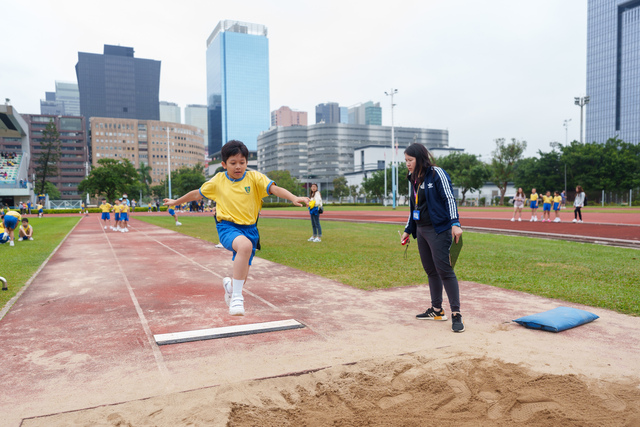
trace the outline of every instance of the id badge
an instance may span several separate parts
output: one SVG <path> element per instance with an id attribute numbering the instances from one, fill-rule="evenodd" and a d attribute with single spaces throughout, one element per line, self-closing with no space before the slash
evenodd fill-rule
<path id="1" fill-rule="evenodd" d="M 418 210 L 414 210 L 413 213 L 413 219 L 417 221 L 421 220 L 420 219 L 420 211 Z"/>

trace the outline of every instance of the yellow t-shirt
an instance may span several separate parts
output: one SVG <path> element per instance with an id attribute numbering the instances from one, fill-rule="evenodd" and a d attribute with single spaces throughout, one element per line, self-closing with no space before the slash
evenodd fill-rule
<path id="1" fill-rule="evenodd" d="M 122 213 L 128 213 L 129 211 L 129 206 L 125 204 L 123 204 L 119 207 L 121 208 L 120 211 Z"/>
<path id="2" fill-rule="evenodd" d="M 530 200 L 533 201 L 537 201 L 538 199 L 538 193 L 532 193 L 530 197 Z"/>
<path id="3" fill-rule="evenodd" d="M 110 212 L 110 211 L 112 207 L 113 206 L 108 203 L 104 203 L 99 206 L 102 212 L 105 213 Z"/>
<path id="4" fill-rule="evenodd" d="M 546 203 L 551 204 L 553 200 L 553 198 L 552 196 L 548 196 L 544 195 L 543 197 L 542 195 L 543 201 L 543 203 L 548 204 Z"/>
<path id="5" fill-rule="evenodd" d="M 6 216 L 13 216 L 17 218 L 18 223 L 20 223 L 21 219 L 21 216 L 19 212 L 9 210 L 5 215 Z"/>
<path id="6" fill-rule="evenodd" d="M 229 178 L 226 173 L 218 173 L 210 180 L 202 185 L 200 189 L 201 195 L 217 203 L 217 211 L 216 216 L 219 221 L 222 220 L 229 221 L 241 225 L 248 225 L 256 223 L 260 211 L 262 206 L 262 198 L 269 196 L 269 187 L 275 183 L 265 175 L 256 171 L 246 171 L 244 176 L 239 180 L 235 181 Z"/>
<path id="7" fill-rule="evenodd" d="M 122 205 L 117 204 L 113 206 L 113 211 L 116 213 L 121 213 L 122 211 Z"/>
<path id="8" fill-rule="evenodd" d="M 556 203 L 561 203 L 562 199 L 562 198 L 559 194 L 558 196 L 554 196 L 553 198 L 553 202 Z"/>
<path id="9" fill-rule="evenodd" d="M 23 233 L 28 234 L 31 229 L 32 231 L 32 227 L 31 224 L 28 224 L 26 228 L 22 225 L 21 224 L 20 229 Z"/>
<path id="10" fill-rule="evenodd" d="M 43 205 L 42 204 L 38 204 L 37 207 L 38 211 L 39 210 L 43 208 Z"/>

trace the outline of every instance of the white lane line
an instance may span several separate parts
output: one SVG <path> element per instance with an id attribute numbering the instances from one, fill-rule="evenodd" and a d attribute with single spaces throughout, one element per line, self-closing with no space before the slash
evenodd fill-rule
<path id="1" fill-rule="evenodd" d="M 258 323 L 229 326 L 198 330 L 161 334 L 154 335 L 157 345 L 164 345 L 182 343 L 203 340 L 215 339 L 255 334 L 303 328 L 306 326 L 293 319 Z"/>
<path id="2" fill-rule="evenodd" d="M 108 234 L 101 224 L 100 227 L 106 238 L 125 283 L 145 333 L 150 345 L 158 368 L 165 380 L 169 380 L 169 373 L 159 348 L 150 329 L 148 322 L 141 308 L 129 281 L 122 267 L 108 235 Z"/>

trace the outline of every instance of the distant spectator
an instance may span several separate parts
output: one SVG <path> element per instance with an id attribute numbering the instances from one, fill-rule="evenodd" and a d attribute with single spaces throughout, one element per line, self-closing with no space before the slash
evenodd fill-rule
<path id="1" fill-rule="evenodd" d="M 584 203 L 586 196 L 581 186 L 579 184 L 576 188 L 576 196 L 574 200 L 574 218 L 573 222 L 576 223 L 576 222 L 581 223 L 583 222 L 582 217 L 581 210 L 583 206 L 584 208 Z"/>
<path id="2" fill-rule="evenodd" d="M 566 192 L 563 190 L 561 193 L 561 209 L 566 209 Z"/>
<path id="3" fill-rule="evenodd" d="M 511 221 L 515 221 L 517 215 L 519 221 L 521 221 L 522 211 L 526 198 L 526 196 L 522 188 L 518 188 L 517 192 L 514 198 L 514 209 L 513 216 Z"/>

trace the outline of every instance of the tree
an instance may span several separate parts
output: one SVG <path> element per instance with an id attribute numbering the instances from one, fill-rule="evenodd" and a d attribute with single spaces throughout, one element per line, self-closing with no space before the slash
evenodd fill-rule
<path id="1" fill-rule="evenodd" d="M 513 137 L 510 143 L 506 143 L 504 138 L 495 139 L 496 145 L 496 149 L 492 152 L 493 157 L 491 161 L 491 176 L 490 180 L 500 189 L 500 204 L 504 205 L 504 196 L 509 182 L 513 181 L 515 163 L 521 159 L 527 145 L 526 141 L 519 141 Z"/>
<path id="2" fill-rule="evenodd" d="M 453 185 L 459 188 L 462 194 L 461 204 L 464 203 L 467 191 L 474 191 L 479 190 L 490 177 L 490 171 L 486 164 L 479 160 L 477 156 L 472 154 L 455 152 L 437 160 L 437 164 L 442 168 L 450 175 Z"/>
<path id="3" fill-rule="evenodd" d="M 143 188 L 143 195 L 150 195 L 150 186 L 153 180 L 151 176 L 152 167 L 144 163 L 140 162 L 140 165 L 137 170 L 138 174 L 138 181 L 142 184 Z"/>
<path id="4" fill-rule="evenodd" d="M 172 186 L 172 192 L 181 196 L 193 190 L 201 187 L 206 180 L 203 170 L 203 165 L 198 164 L 190 168 L 185 166 L 172 173 L 172 178 L 171 182 Z"/>
<path id="5" fill-rule="evenodd" d="M 349 187 L 349 193 L 352 198 L 354 198 L 353 199 L 355 203 L 359 190 L 358 185 L 352 185 L 350 186 Z"/>
<path id="6" fill-rule="evenodd" d="M 150 192 L 151 196 L 158 199 L 162 199 L 166 198 L 167 190 L 166 182 L 167 181 L 163 180 L 158 185 L 152 186 L 150 188 Z"/>
<path id="7" fill-rule="evenodd" d="M 517 161 L 514 168 L 514 176 L 513 181 L 516 187 L 522 187 L 527 192 L 535 187 L 539 193 L 543 194 L 547 191 L 562 191 L 564 188 L 564 165 L 561 159 L 561 153 L 554 150 L 548 153 L 538 152 L 539 158 L 525 158 Z"/>
<path id="8" fill-rule="evenodd" d="M 58 169 L 57 165 L 60 157 L 60 144 L 59 133 L 52 118 L 44 130 L 42 136 L 40 149 L 42 149 L 35 162 L 36 164 L 35 170 L 36 180 L 36 193 L 45 193 L 47 178 L 58 176 Z"/>
<path id="9" fill-rule="evenodd" d="M 61 194 L 60 192 L 54 184 L 48 181 L 45 184 L 44 193 L 49 195 L 49 200 L 54 200 L 61 199 Z"/>
<path id="10" fill-rule="evenodd" d="M 103 196 L 111 201 L 125 193 L 138 179 L 138 175 L 134 165 L 127 159 L 121 160 L 109 159 L 105 158 L 97 161 L 99 166 L 92 169 L 88 177 L 82 180 L 78 187 L 78 191 L 82 193 L 88 193 L 93 196 Z"/>
<path id="11" fill-rule="evenodd" d="M 267 176 L 276 183 L 276 185 L 289 191 L 294 195 L 298 196 L 304 193 L 304 191 L 300 183 L 296 178 L 291 176 L 290 172 L 287 170 L 278 171 L 280 170 L 273 170 L 275 171 L 268 172 Z"/>
<path id="12" fill-rule="evenodd" d="M 338 176 L 333 181 L 333 196 L 339 200 L 342 204 L 342 197 L 349 195 L 349 190 L 345 176 Z"/>
<path id="13" fill-rule="evenodd" d="M 387 181 L 387 187 L 386 192 L 384 187 L 385 179 L 385 170 L 379 170 L 374 172 L 368 177 L 363 180 L 362 185 L 365 195 L 379 199 L 386 193 L 387 194 L 391 193 L 392 171 L 391 167 L 386 169 Z M 409 185 L 406 179 L 408 171 L 405 163 L 398 163 L 398 185 L 397 194 L 401 195 L 404 194 L 409 194 Z"/>

